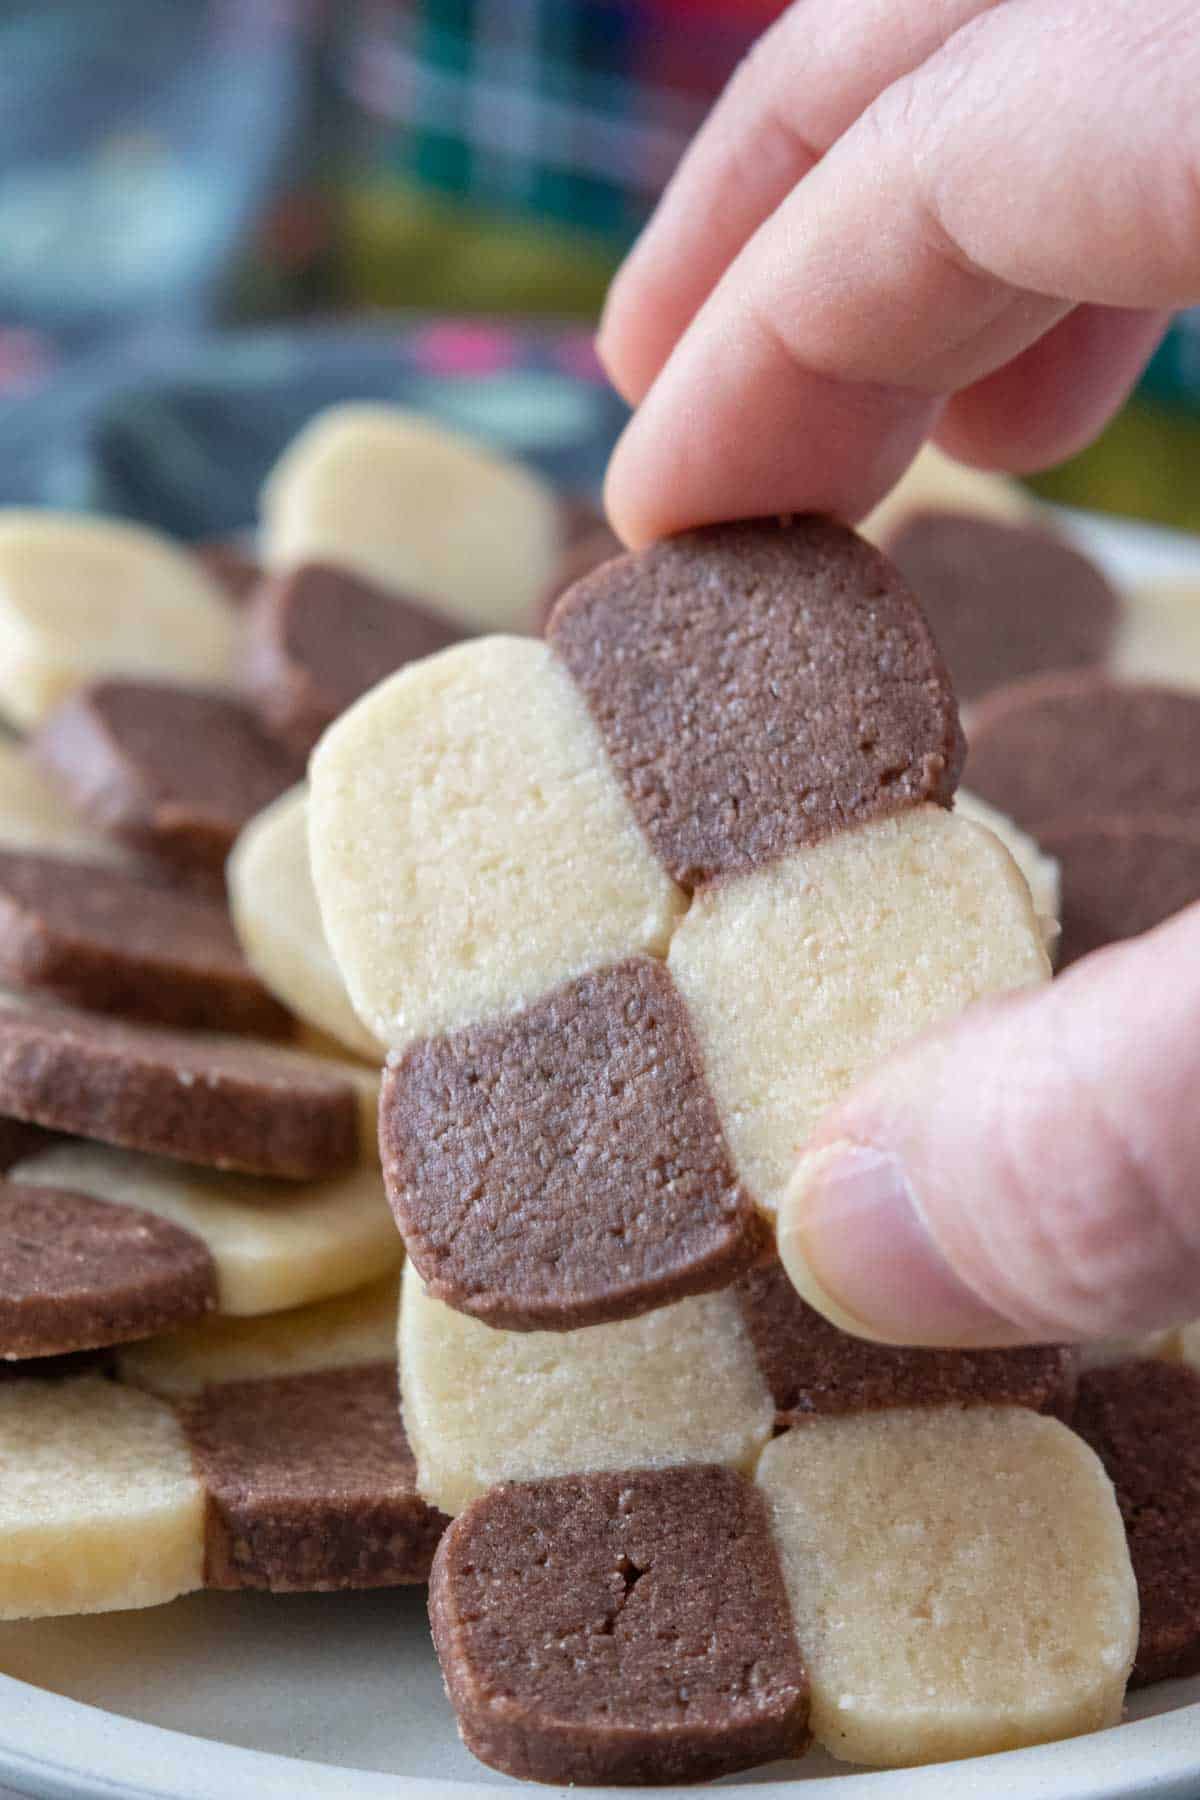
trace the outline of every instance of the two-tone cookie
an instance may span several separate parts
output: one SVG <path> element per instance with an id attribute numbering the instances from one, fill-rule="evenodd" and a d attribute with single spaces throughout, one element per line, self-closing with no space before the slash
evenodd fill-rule
<path id="1" fill-rule="evenodd" d="M 133 868 L 138 864 L 133 853 L 106 835 L 88 828 L 70 807 L 57 783 L 41 771 L 22 742 L 0 740 L 0 847 L 9 851 L 27 851 Z"/>
<path id="2" fill-rule="evenodd" d="M 377 1167 L 366 1161 L 325 1180 L 287 1182 L 205 1169 L 102 1144 L 63 1141 L 19 1159 L 8 1171 L 7 1182 L 20 1190 L 49 1189 L 42 1227 L 26 1226 L 51 1238 L 38 1256 L 15 1218 L 11 1245 L 0 1244 L 8 1314 L 19 1321 L 27 1284 L 57 1282 L 59 1335 L 46 1349 L 80 1348 L 133 1335 L 123 1328 L 103 1331 L 114 1260 L 136 1243 L 141 1214 L 150 1214 L 188 1235 L 194 1257 L 212 1268 L 205 1302 L 223 1314 L 258 1315 L 295 1307 L 358 1287 L 399 1266 L 403 1251 L 388 1212 Z M 63 1215 L 88 1254 L 76 1260 L 52 1250 L 55 1209 L 65 1206 L 61 1196 L 79 1196 L 94 1203 L 88 1209 L 71 1202 Z M 136 1291 L 139 1274 L 132 1261 L 125 1273 Z M 33 1354 L 22 1337 L 8 1353 Z M 31 1198 L 23 1193 L 32 1220 L 38 1211 Z"/>
<path id="3" fill-rule="evenodd" d="M 982 1405 L 809 1418 L 765 1448 L 752 1484 L 728 1467 L 633 1469 L 500 1484 L 475 1501 L 449 1526 L 433 1564 L 429 1604 L 435 1644 L 465 1743 L 483 1760 L 517 1778 L 598 1784 L 703 1779 L 803 1750 L 808 1732 L 838 1758 L 889 1767 L 977 1755 L 1115 1724 L 1137 1638 L 1137 1594 L 1114 1490 L 1096 1456 L 1065 1425 L 1025 1409 Z"/>
<path id="4" fill-rule="evenodd" d="M 1048 950 L 1053 956 L 1061 933 L 1061 874 L 1058 862 L 1042 845 L 1007 816 L 966 788 L 960 787 L 955 795 L 955 810 L 958 815 L 986 828 L 1000 839 L 1025 878 Z"/>
<path id="5" fill-rule="evenodd" d="M 429 1590 L 433 1637 L 461 1735 L 476 1757 L 518 1779 L 603 1786 L 708 1780 L 761 1762 L 800 1755 L 807 1746 L 808 1688 L 766 1507 L 752 1484 L 728 1468 L 702 1466 L 683 1469 L 617 1471 L 495 1487 L 450 1527 L 435 1558 Z"/>
<path id="6" fill-rule="evenodd" d="M 269 476 L 261 497 L 263 560 L 271 574 L 290 573 L 313 563 L 344 569 L 381 592 L 402 596 L 434 610 L 465 631 L 531 629 L 537 602 L 551 576 L 564 533 L 558 500 L 531 472 L 419 415 L 385 405 L 347 404 L 322 412 L 293 440 Z"/>
<path id="7" fill-rule="evenodd" d="M 1116 682 L 1102 675 L 1044 677 L 1000 690 L 978 709 L 971 732 L 970 773 L 973 785 L 1029 829 L 1060 868 L 1062 929 L 1059 958 L 1063 967 L 1105 945 L 1144 932 L 1200 898 L 1200 787 L 1187 746 L 1200 744 L 1200 696 L 1169 687 Z"/>
<path id="8" fill-rule="evenodd" d="M 962 750 L 946 674 L 918 608 L 886 562 L 840 526 L 806 520 L 702 530 L 608 564 L 559 603 L 546 644 L 498 638 L 458 646 L 400 673 L 361 701 L 326 734 L 312 761 L 309 824 L 313 872 L 327 938 L 359 1018 L 390 1050 L 380 1123 L 386 1180 L 408 1250 L 434 1295 L 497 1326 L 560 1329 L 619 1318 L 729 1282 L 762 1254 L 779 1191 L 820 1112 L 884 1053 L 981 994 L 1044 978 L 1048 968 L 1026 886 L 997 839 L 948 814 Z"/>
<path id="9" fill-rule="evenodd" d="M 902 1766 L 983 1754 L 1074 1735 L 1117 1723 L 1139 1633 L 1137 1589 L 1113 1487 L 1096 1455 L 1065 1424 L 1022 1407 L 945 1407 L 808 1418 L 766 1447 L 755 1477 L 769 1505 L 797 1638 L 810 1678 L 812 1735 L 834 1756 L 869 1765 Z"/>
<path id="10" fill-rule="evenodd" d="M 395 1287 L 350 1296 L 338 1306 L 303 1309 L 271 1321 L 210 1321 L 124 1352 L 114 1381 L 91 1374 L 0 1382 L 0 1617 L 8 1619 L 153 1605 L 198 1588 L 256 1588 L 285 1592 L 390 1586 L 424 1581 L 445 1520 L 420 1499 L 398 1406 L 394 1360 Z"/>
<path id="11" fill-rule="evenodd" d="M 194 557 L 153 531 L 128 522 L 47 511 L 8 509 L 0 511 L 0 632 L 5 648 L 0 675 L 0 711 L 21 730 L 35 726 L 49 711 L 84 682 L 109 673 L 187 683 L 220 684 L 229 678 L 234 654 L 235 622 L 219 587 Z"/>

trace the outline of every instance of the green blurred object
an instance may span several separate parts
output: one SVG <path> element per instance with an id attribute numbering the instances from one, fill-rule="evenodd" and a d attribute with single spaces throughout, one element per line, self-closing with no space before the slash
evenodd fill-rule
<path id="1" fill-rule="evenodd" d="M 1030 478 L 1028 485 L 1042 497 L 1061 504 L 1126 515 L 1200 533 L 1200 414 L 1140 396 L 1130 401 L 1099 438 L 1083 452 L 1060 467 Z"/>
<path id="2" fill-rule="evenodd" d="M 343 280 L 357 304 L 392 307 L 399 293 L 407 306 L 494 313 L 550 312 L 591 317 L 598 312 L 619 256 L 597 245 L 595 238 L 547 223 L 504 217 L 459 201 L 445 201 L 401 182 L 386 179 L 359 185 L 345 194 L 341 221 Z"/>

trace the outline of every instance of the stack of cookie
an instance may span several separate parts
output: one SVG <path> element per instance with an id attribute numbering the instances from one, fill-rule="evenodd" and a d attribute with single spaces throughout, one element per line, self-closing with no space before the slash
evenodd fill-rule
<path id="1" fill-rule="evenodd" d="M 260 566 L 231 552 L 198 558 L 142 529 L 112 521 L 26 513 L 0 515 L 0 614 L 10 652 L 0 677 L 0 706 L 15 735 L 0 751 L 0 1144 L 8 1177 L 0 1187 L 0 1614 L 6 1618 L 151 1604 L 199 1586 L 316 1589 L 424 1581 L 444 1518 L 419 1496 L 398 1409 L 395 1338 L 401 1244 L 385 1204 L 377 1150 L 378 1048 L 351 1012 L 321 936 L 303 838 L 303 757 L 329 718 L 398 664 L 488 625 L 528 625 L 576 516 L 523 472 L 401 413 L 344 408 L 315 425 L 278 468 L 265 497 Z M 297 881 L 288 870 L 289 821 L 300 820 Z"/>
<path id="2" fill-rule="evenodd" d="M 198 1586 L 330 1589 L 429 1580 L 433 1637 L 464 1740 L 489 1764 L 528 1779 L 607 1783 L 704 1779 L 821 1744 L 851 1761 L 899 1765 L 1000 1749 L 1114 1723 L 1128 1678 L 1178 1673 L 1199 1658 L 1197 1377 L 1188 1332 L 1087 1367 L 1065 1346 L 990 1352 L 884 1348 L 845 1335 L 805 1305 L 775 1260 L 772 1223 L 798 1151 L 824 1109 L 891 1048 L 979 998 L 1048 978 L 1055 868 L 1002 814 L 951 809 L 965 750 L 950 680 L 923 614 L 891 564 L 850 531 L 821 519 L 712 528 L 600 566 L 572 584 L 534 635 L 565 555 L 599 556 L 577 512 L 517 470 L 398 413 L 355 406 L 313 423 L 267 484 L 258 566 L 193 558 L 129 528 L 32 517 L 0 522 L 0 612 L 18 649 L 0 703 L 32 737 L 0 760 L 0 1110 L 11 1136 L 0 1203 L 0 1617 L 148 1605 Z"/>
<path id="3" fill-rule="evenodd" d="M 1058 913 L 1062 934 L 1054 955 L 1060 968 L 1109 943 L 1151 928 L 1200 897 L 1200 786 L 1192 775 L 1188 746 L 1200 742 L 1200 587 L 1152 585 L 1118 591 L 1080 551 L 1067 543 L 1022 489 L 999 477 L 963 469 L 929 448 L 864 528 L 898 565 L 916 592 L 948 662 L 963 712 L 971 750 L 958 809 L 1003 832 L 1029 878 L 1040 911 Z"/>

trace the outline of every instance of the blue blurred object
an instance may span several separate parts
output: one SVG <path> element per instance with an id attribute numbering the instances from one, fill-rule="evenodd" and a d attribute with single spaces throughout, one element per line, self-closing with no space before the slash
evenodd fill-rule
<path id="1" fill-rule="evenodd" d="M 253 522 L 259 484 L 284 445 L 316 410 L 344 399 L 379 399 L 413 407 L 527 460 L 564 490 L 594 491 L 627 412 L 594 367 L 588 335 L 570 325 L 442 322 L 417 317 L 372 327 L 276 327 L 172 344 L 161 342 L 85 359 L 67 375 L 7 401 L 0 415 L 0 504 L 45 504 L 132 516 L 186 539 L 223 535 Z"/>

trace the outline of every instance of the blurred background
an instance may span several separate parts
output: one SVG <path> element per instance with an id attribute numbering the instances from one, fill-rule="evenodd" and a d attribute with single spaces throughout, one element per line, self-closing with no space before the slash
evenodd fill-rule
<path id="1" fill-rule="evenodd" d="M 348 394 L 379 394 L 431 407 L 527 455 L 573 485 L 595 483 L 622 415 L 590 356 L 590 330 L 610 276 L 714 97 L 753 38 L 782 9 L 779 0 L 0 0 L 0 499 L 112 507 L 193 536 L 235 528 L 251 515 L 247 496 L 281 441 L 317 406 Z M 1054 498 L 1200 529 L 1200 314 L 1181 316 L 1128 409 L 1091 451 L 1035 484 Z"/>

